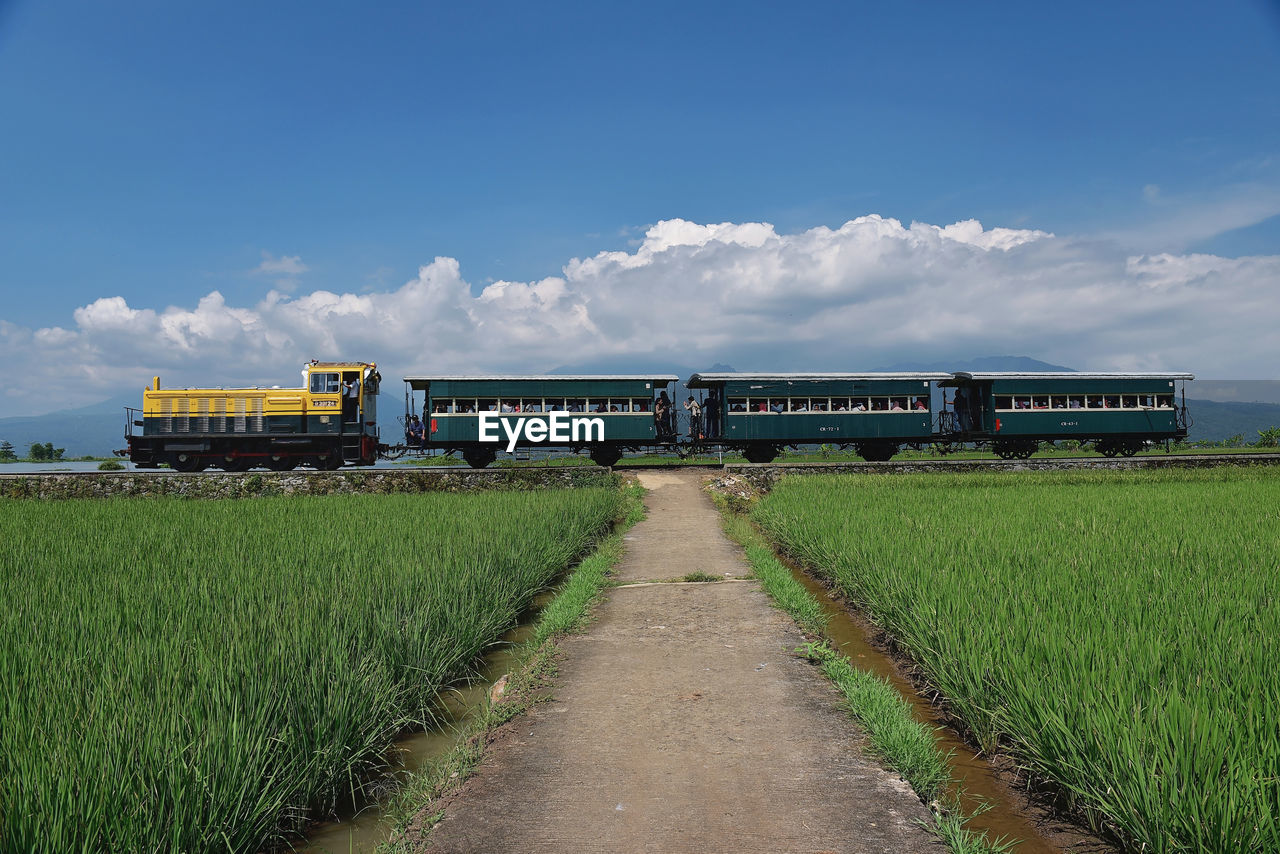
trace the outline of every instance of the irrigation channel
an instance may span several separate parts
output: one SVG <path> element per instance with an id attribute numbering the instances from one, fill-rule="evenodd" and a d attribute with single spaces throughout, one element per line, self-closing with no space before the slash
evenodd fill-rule
<path id="1" fill-rule="evenodd" d="M 960 738 L 929 700 L 920 695 L 891 658 L 872 642 L 872 628 L 853 617 L 844 604 L 837 600 L 826 586 L 783 555 L 777 557 L 820 604 L 827 619 L 826 632 L 833 646 L 852 661 L 854 666 L 889 681 L 902 697 L 910 703 L 917 720 L 935 728 L 939 749 L 950 753 L 954 779 L 949 794 L 963 793 L 962 804 L 967 811 L 985 803 L 990 808 L 971 819 L 967 826 L 977 832 L 987 832 L 988 839 L 1006 838 L 1020 840 L 1014 851 L 1018 854 L 1056 854 L 1063 849 L 1044 835 L 1006 785 L 999 780 L 993 767 Z M 1109 846 L 1099 844 L 1098 850 L 1109 850 Z"/>
<path id="2" fill-rule="evenodd" d="M 396 741 L 391 750 L 392 768 L 382 780 L 394 784 L 425 768 L 455 747 L 465 732 L 467 725 L 485 705 L 494 683 L 520 665 L 520 647 L 533 636 L 541 610 L 553 599 L 554 591 L 545 591 L 534 598 L 532 606 L 520 615 L 519 622 L 502 636 L 484 656 L 472 678 L 442 694 L 439 699 L 439 722 L 436 728 L 407 734 Z M 385 803 L 375 795 L 387 786 L 366 787 L 366 797 L 341 805 L 336 819 L 318 824 L 307 833 L 305 839 L 295 844 L 295 850 L 301 854 L 371 854 L 378 845 L 387 841 L 393 829 L 384 812 Z"/>

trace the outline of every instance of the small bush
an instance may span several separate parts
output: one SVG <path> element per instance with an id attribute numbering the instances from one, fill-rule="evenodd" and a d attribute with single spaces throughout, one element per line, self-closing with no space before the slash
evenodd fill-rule
<path id="1" fill-rule="evenodd" d="M 120 471 L 125 470 L 126 466 L 121 462 L 114 460 L 107 460 L 100 463 L 97 467 L 99 471 Z"/>

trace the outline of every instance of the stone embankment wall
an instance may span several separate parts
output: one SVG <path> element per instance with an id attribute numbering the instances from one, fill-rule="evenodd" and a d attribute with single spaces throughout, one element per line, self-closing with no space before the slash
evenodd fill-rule
<path id="1" fill-rule="evenodd" d="M 240 474 L 112 473 L 0 475 L 0 497 L 42 499 L 138 497 L 165 496 L 201 499 L 236 498 L 282 495 L 377 494 L 434 492 L 461 492 L 486 489 L 506 489 L 525 490 L 614 484 L 614 475 L 607 469 L 592 467 L 566 467 L 558 468 L 496 469 L 477 470 L 453 468 L 398 470 L 357 470 L 330 472 L 253 472 Z"/>
<path id="2" fill-rule="evenodd" d="M 1280 454 L 1249 454 L 1143 456 L 1128 458 L 1104 458 L 1004 460 L 942 460 L 889 462 L 777 464 L 726 464 L 723 472 L 742 478 L 758 490 L 767 490 L 783 476 L 802 474 L 890 474 L 917 473 L 958 473 L 1004 471 L 1038 471 L 1099 469 L 1118 470 L 1184 468 L 1206 468 L 1228 466 L 1280 465 Z"/>

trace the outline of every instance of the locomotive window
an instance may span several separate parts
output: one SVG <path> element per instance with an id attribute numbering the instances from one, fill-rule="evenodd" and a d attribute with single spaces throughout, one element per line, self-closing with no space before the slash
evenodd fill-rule
<path id="1" fill-rule="evenodd" d="M 310 393 L 316 394 L 325 393 L 337 393 L 341 390 L 339 373 L 319 373 L 313 372 L 310 376 Z"/>
<path id="2" fill-rule="evenodd" d="M 738 397 L 734 398 L 728 398 L 728 403 L 729 411 L 733 413 L 745 413 L 747 410 L 747 398 Z"/>

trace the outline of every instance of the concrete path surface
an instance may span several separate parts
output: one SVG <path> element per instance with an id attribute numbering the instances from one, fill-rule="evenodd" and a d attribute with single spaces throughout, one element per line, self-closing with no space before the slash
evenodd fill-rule
<path id="1" fill-rule="evenodd" d="M 444 818 L 427 839 L 430 852 L 944 852 L 945 848 L 917 823 L 930 817 L 908 786 L 865 755 L 860 732 L 839 707 L 840 697 L 817 670 L 792 652 L 803 641 L 789 618 L 772 607 L 754 581 L 649 584 L 611 589 L 587 633 L 566 639 L 553 699 L 507 725 L 472 778 L 444 804 Z M 648 518 L 630 531 L 618 578 L 624 583 L 675 579 L 695 570 L 742 579 L 751 572 L 739 549 L 722 534 L 716 511 L 702 491 L 698 473 L 654 473 L 639 475 L 648 490 Z"/>

